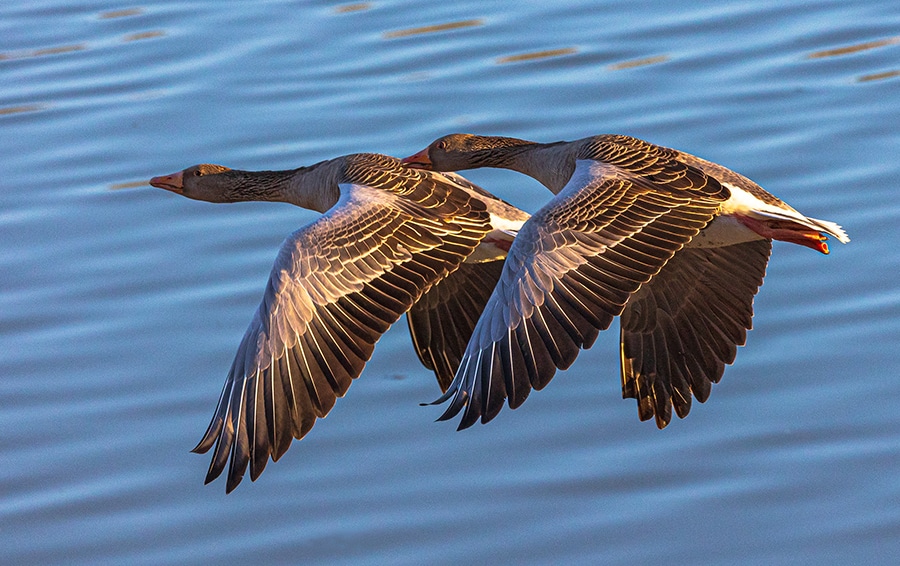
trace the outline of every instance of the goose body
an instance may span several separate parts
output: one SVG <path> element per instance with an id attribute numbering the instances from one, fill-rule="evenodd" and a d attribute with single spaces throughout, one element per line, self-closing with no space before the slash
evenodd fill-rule
<path id="1" fill-rule="evenodd" d="M 762 282 L 773 239 L 793 242 L 827 254 L 826 234 L 844 243 L 850 240 L 838 224 L 806 217 L 747 178 L 724 167 L 683 152 L 622 135 L 601 135 L 570 142 L 543 144 L 514 138 L 454 134 L 437 139 L 425 149 L 402 160 L 410 166 L 439 171 L 455 171 L 481 167 L 508 168 L 536 178 L 556 195 L 524 225 L 510 249 L 500 280 L 478 323 L 449 389 L 436 403 L 451 401 L 441 419 L 449 419 L 463 411 L 460 428 L 493 419 L 506 400 L 512 409 L 522 404 L 531 390 L 544 388 L 558 369 L 565 369 L 616 316 L 620 316 L 620 363 L 623 397 L 637 399 L 640 420 L 654 418 L 660 429 L 670 423 L 672 407 L 680 418 L 689 414 L 692 396 L 704 402 L 752 327 L 752 300 Z"/>
<path id="2" fill-rule="evenodd" d="M 302 438 L 328 412 L 360 374 L 379 337 L 406 311 L 419 359 L 435 372 L 445 391 L 458 364 L 469 336 L 496 280 L 515 227 L 529 217 L 460 177 L 407 168 L 391 157 L 373 154 L 353 154 L 295 170 L 251 172 L 204 164 L 150 180 L 152 185 L 190 198 L 212 202 L 283 201 L 324 213 L 321 217 L 287 237 L 279 250 L 261 303 L 240 344 L 209 427 L 194 451 L 202 454 L 214 448 L 206 482 L 212 481 L 228 467 L 226 492 L 235 489 L 248 467 L 255 481 L 271 458 L 276 461 L 288 448 L 294 438 Z"/>

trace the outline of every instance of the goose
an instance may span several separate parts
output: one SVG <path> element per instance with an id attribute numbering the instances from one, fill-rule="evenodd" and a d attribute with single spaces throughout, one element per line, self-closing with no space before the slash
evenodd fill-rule
<path id="1" fill-rule="evenodd" d="M 443 174 L 403 167 L 396 158 L 375 154 L 353 154 L 296 169 L 280 171 L 243 171 L 212 164 L 199 164 L 171 174 L 152 178 L 149 184 L 192 199 L 217 203 L 252 201 L 283 201 L 324 214 L 287 237 L 279 250 L 260 305 L 240 343 L 208 429 L 193 451 L 204 454 L 215 446 L 205 483 L 215 480 L 228 466 L 226 493 L 233 491 L 249 468 L 252 481 L 259 477 L 270 458 L 276 462 L 288 449 L 293 439 L 304 438 L 319 417 L 323 419 L 362 371 L 381 335 L 406 311 L 416 351 L 424 365 L 435 372 L 443 392 L 448 387 L 476 321 L 502 268 L 502 260 L 516 231 L 529 216 L 455 174 Z"/>
<path id="2" fill-rule="evenodd" d="M 558 370 L 571 366 L 579 350 L 590 347 L 598 333 L 620 315 L 620 373 L 623 398 L 635 398 L 640 420 L 654 419 L 660 430 L 671 421 L 672 408 L 681 419 L 690 412 L 692 397 L 704 403 L 743 343 L 752 324 L 753 299 L 763 281 L 773 239 L 794 243 L 828 254 L 827 235 L 843 243 L 850 241 L 843 229 L 833 222 L 808 218 L 749 179 L 716 163 L 625 135 L 600 135 L 569 142 L 541 143 L 507 137 L 452 134 L 437 139 L 422 150 L 401 160 L 409 166 L 436 171 L 457 171 L 482 167 L 511 169 L 533 177 L 556 195 L 522 227 L 511 247 L 499 281 L 475 329 L 449 389 L 434 404 L 450 402 L 439 420 L 451 419 L 464 410 L 459 429 L 493 419 L 506 401 L 511 409 L 520 406 L 532 389 L 543 389 Z"/>

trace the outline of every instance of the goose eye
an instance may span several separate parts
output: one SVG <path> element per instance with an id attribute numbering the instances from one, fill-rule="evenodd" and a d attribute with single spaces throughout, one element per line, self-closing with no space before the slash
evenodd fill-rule
<path id="1" fill-rule="evenodd" d="M 202 176 L 202 174 L 201 170 L 198 169 L 193 172 L 194 176 L 197 177 Z"/>
<path id="2" fill-rule="evenodd" d="M 436 148 L 440 150 L 444 150 L 447 148 L 447 144 L 446 141 L 440 141 L 436 146 Z"/>

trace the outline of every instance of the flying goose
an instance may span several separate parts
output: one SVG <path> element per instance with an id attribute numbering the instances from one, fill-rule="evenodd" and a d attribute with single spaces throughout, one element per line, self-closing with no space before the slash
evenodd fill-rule
<path id="1" fill-rule="evenodd" d="M 826 233 L 844 244 L 850 239 L 836 223 L 808 218 L 745 177 L 722 166 L 694 156 L 623 135 L 601 135 L 570 142 L 540 143 L 505 137 L 453 134 L 436 139 L 425 149 L 402 160 L 410 166 L 437 171 L 456 171 L 481 167 L 509 168 L 535 178 L 556 195 L 523 226 L 510 250 L 499 281 L 475 330 L 450 388 L 435 404 L 451 401 L 440 420 L 452 418 L 464 409 L 459 429 L 493 419 L 507 399 L 511 409 L 520 406 L 532 389 L 543 389 L 558 369 L 568 368 L 581 348 L 586 348 L 620 314 L 620 363 L 623 398 L 636 398 L 640 420 L 654 418 L 659 429 L 670 423 L 672 406 L 681 419 L 689 413 L 692 395 L 703 403 L 751 329 L 753 298 L 763 280 L 773 239 L 799 244 L 827 254 Z"/>
<path id="2" fill-rule="evenodd" d="M 318 219 L 288 236 L 278 253 L 261 304 L 242 339 L 208 429 L 194 451 L 202 454 L 215 447 L 205 483 L 211 482 L 228 467 L 226 493 L 237 487 L 249 465 L 251 480 L 260 476 L 270 456 L 274 462 L 286 452 L 293 438 L 301 439 L 319 418 L 324 417 L 361 372 L 380 336 L 405 312 L 413 308 L 408 319 L 417 353 L 425 365 L 436 372 L 442 391 L 447 388 L 473 328 L 495 282 L 515 231 L 529 216 L 454 174 L 446 175 L 403 167 L 396 158 L 374 154 L 353 154 L 297 169 L 282 171 L 242 171 L 211 164 L 196 165 L 172 174 L 153 178 L 149 184 L 193 199 L 218 203 L 248 201 L 282 201 L 323 213 Z"/>

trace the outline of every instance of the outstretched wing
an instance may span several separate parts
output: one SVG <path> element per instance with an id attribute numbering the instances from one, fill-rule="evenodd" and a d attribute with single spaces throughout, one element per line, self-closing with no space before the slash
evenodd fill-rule
<path id="1" fill-rule="evenodd" d="M 203 453 L 216 445 L 206 480 L 207 484 L 221 474 L 230 458 L 226 489 L 229 493 L 238 485 L 249 464 L 252 480 L 261 474 L 270 456 L 275 461 L 287 450 L 293 438 L 302 438 L 319 418 L 323 418 L 361 372 L 380 336 L 430 287 L 451 272 L 473 251 L 490 227 L 483 204 L 436 173 L 404 172 L 393 190 L 385 190 L 383 174 L 377 188 L 359 184 L 341 184 L 341 198 L 335 206 L 316 221 L 289 236 L 278 254 L 261 304 L 241 342 L 207 432 L 194 451 Z"/>
<path id="2" fill-rule="evenodd" d="M 702 403 L 708 398 L 712 384 L 721 380 L 725 365 L 735 361 L 736 347 L 746 342 L 746 331 L 752 327 L 753 299 L 762 283 L 771 249 L 771 240 L 756 240 L 724 247 L 712 248 L 686 248 L 676 253 L 660 272 L 636 292 L 625 308 L 620 320 L 621 372 L 623 397 L 637 399 L 639 418 L 643 421 L 655 416 L 657 426 L 662 429 L 670 422 L 673 405 L 677 415 L 683 419 L 690 411 L 692 394 Z"/>
<path id="3" fill-rule="evenodd" d="M 484 309 L 493 290 L 499 279 L 503 266 L 503 260 L 461 264 L 458 269 L 433 287 L 413 305 L 407 314 L 408 325 L 415 350 L 423 365 L 434 372 L 442 392 L 447 390 L 458 367 L 475 326 Z"/>
<path id="4" fill-rule="evenodd" d="M 472 336 L 450 389 L 436 403 L 452 400 L 440 420 L 450 419 L 466 408 L 459 426 L 464 429 L 480 419 L 486 423 L 498 413 L 507 397 L 511 408 L 519 406 L 533 389 L 542 389 L 558 370 L 570 366 L 580 349 L 590 347 L 600 330 L 606 329 L 634 293 L 713 218 L 720 203 L 728 198 L 729 192 L 700 171 L 670 160 L 664 155 L 647 157 L 647 153 L 618 147 L 613 141 L 608 147 L 611 164 L 588 158 L 580 160 L 567 186 L 525 224 L 512 245 L 502 275 Z"/>

